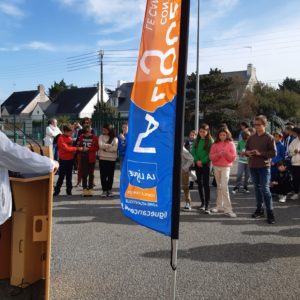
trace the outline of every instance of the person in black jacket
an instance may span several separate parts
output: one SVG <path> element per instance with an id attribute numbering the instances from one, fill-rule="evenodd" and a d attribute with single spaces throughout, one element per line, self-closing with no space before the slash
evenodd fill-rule
<path id="1" fill-rule="evenodd" d="M 277 164 L 277 172 L 271 183 L 271 189 L 270 189 L 272 194 L 277 194 L 279 198 L 279 202 L 283 203 L 286 202 L 286 198 L 288 193 L 292 190 L 292 180 L 290 172 L 289 172 L 287 163 L 284 161 L 279 161 Z"/>

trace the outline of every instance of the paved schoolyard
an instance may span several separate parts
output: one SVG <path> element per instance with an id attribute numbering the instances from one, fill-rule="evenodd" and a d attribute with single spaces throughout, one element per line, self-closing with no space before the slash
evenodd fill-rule
<path id="1" fill-rule="evenodd" d="M 250 218 L 255 206 L 253 188 L 250 187 L 251 193 L 247 195 L 239 194 L 232 196 L 233 207 L 238 216 L 235 220 L 221 215 L 204 215 L 195 210 L 181 213 L 177 286 L 177 299 L 300 299 L 300 201 L 289 201 L 285 204 L 275 203 L 276 225 L 269 225 L 263 220 L 254 220 Z M 169 299 L 172 272 L 170 266 L 170 239 L 162 235 L 133 223 L 122 215 L 118 197 L 111 199 L 100 199 L 99 170 L 96 170 L 96 196 L 92 198 L 82 198 L 79 191 L 75 189 L 72 197 L 59 196 L 54 199 L 53 219 L 51 300 L 135 299 Z M 199 205 L 197 191 L 193 189 L 192 194 L 195 205 Z M 119 171 L 115 173 L 115 192 L 117 193 Z M 215 199 L 215 188 L 212 187 L 212 203 Z"/>

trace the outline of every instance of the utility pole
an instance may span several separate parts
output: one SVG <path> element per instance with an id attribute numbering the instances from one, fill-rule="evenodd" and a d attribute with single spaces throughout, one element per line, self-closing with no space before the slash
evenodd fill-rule
<path id="1" fill-rule="evenodd" d="M 198 134 L 199 126 L 199 105 L 200 89 L 200 85 L 199 66 L 199 55 L 200 31 L 200 0 L 198 0 L 198 6 L 197 25 L 197 44 L 196 63 L 196 91 L 195 110 L 195 129 Z"/>
<path id="2" fill-rule="evenodd" d="M 104 50 L 100 50 L 99 52 L 100 62 L 100 99 L 102 105 L 103 103 L 103 62 Z"/>

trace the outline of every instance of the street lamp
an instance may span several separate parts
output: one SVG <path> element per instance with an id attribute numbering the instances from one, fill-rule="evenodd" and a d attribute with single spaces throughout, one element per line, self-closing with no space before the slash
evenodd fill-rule
<path id="1" fill-rule="evenodd" d="M 199 66 L 199 53 L 200 33 L 200 0 L 198 0 L 198 5 L 197 24 L 197 44 L 196 63 L 196 91 L 195 110 L 195 128 L 196 132 L 198 132 L 199 126 L 199 103 L 200 89 L 200 85 Z"/>

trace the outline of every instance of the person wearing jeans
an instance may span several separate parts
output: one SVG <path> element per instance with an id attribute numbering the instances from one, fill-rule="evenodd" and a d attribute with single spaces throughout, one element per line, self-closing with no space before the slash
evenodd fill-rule
<path id="1" fill-rule="evenodd" d="M 272 195 L 270 191 L 271 167 L 271 159 L 276 156 L 276 147 L 274 139 L 270 134 L 266 133 L 267 118 L 262 115 L 255 117 L 255 122 L 256 134 L 252 135 L 247 141 L 246 146 L 246 151 L 242 155 L 249 157 L 249 166 L 253 184 L 254 184 L 256 199 L 256 211 L 252 215 L 253 218 L 260 218 L 264 217 L 264 211 L 263 204 L 265 203 L 267 214 L 267 220 L 269 224 L 275 224 L 275 219 L 273 211 L 273 204 Z"/>

